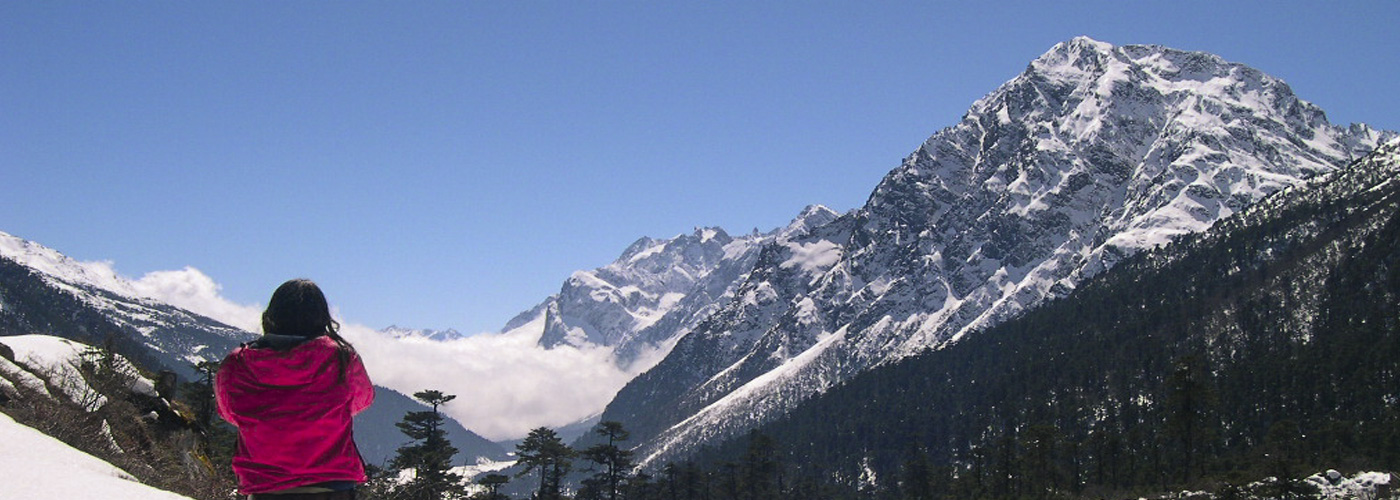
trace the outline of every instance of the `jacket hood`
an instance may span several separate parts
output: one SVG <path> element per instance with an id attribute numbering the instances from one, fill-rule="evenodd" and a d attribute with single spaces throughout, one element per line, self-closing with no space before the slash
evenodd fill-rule
<path id="1" fill-rule="evenodd" d="M 325 336 L 311 338 L 280 335 L 265 335 L 258 340 L 244 345 L 231 354 L 247 369 L 241 374 L 255 383 L 283 387 L 305 386 L 312 383 L 319 374 L 326 370 L 340 370 L 339 348 L 333 339 Z"/>

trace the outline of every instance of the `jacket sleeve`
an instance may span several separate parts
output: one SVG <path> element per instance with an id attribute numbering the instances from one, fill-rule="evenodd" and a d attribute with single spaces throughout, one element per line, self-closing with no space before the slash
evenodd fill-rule
<path id="1" fill-rule="evenodd" d="M 216 407 L 219 414 L 223 419 L 235 427 L 239 426 L 238 420 L 231 408 L 232 386 L 231 379 L 234 365 L 238 362 L 235 355 L 231 354 L 222 362 L 215 376 L 214 387 Z"/>
<path id="2" fill-rule="evenodd" d="M 351 362 L 346 374 L 346 379 L 350 387 L 350 407 L 352 415 L 358 415 L 371 405 L 375 397 L 374 388 L 360 357 L 357 352 L 351 355 Z"/>

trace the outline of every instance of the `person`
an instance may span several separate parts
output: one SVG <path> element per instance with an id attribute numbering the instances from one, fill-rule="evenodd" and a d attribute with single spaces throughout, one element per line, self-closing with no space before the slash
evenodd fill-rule
<path id="1" fill-rule="evenodd" d="M 374 390 L 357 351 L 338 333 L 339 325 L 331 316 L 329 306 L 320 288 L 312 281 L 297 278 L 281 285 L 275 290 L 262 317 L 263 337 L 238 347 L 224 359 L 215 377 L 215 398 L 219 415 L 238 429 L 238 437 L 232 464 L 241 492 L 252 500 L 334 500 L 355 499 L 355 487 L 367 480 L 364 465 L 353 439 L 353 416 L 367 409 L 374 400 Z"/>

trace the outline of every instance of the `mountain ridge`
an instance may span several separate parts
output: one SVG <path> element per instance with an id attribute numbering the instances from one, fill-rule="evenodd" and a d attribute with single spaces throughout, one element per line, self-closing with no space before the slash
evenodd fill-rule
<path id="1" fill-rule="evenodd" d="M 611 347 L 618 367 L 636 371 L 649 366 L 667 352 L 676 339 L 688 332 L 730 294 L 748 269 L 762 244 L 795 237 L 837 218 L 836 212 L 820 205 L 808 205 L 786 226 L 762 233 L 734 236 L 718 227 L 696 228 L 693 232 L 668 239 L 642 237 L 627 247 L 613 263 L 593 270 L 577 271 L 561 286 L 560 292 L 511 319 L 502 329 L 502 333 L 523 334 L 520 329 L 543 319 L 543 331 L 527 333 L 539 337 L 539 345 L 548 348 L 564 345 L 578 347 L 586 345 Z"/>
<path id="2" fill-rule="evenodd" d="M 1132 256 L 1063 297 L 940 350 L 931 350 L 872 369 L 807 402 L 759 430 L 782 444 L 790 461 L 823 464 L 824 481 L 867 476 L 880 479 L 859 489 L 899 490 L 907 479 L 903 471 L 917 455 L 928 461 L 926 479 L 956 498 L 1016 498 L 1018 492 L 1053 490 L 1092 497 L 1136 497 L 1180 483 L 1201 498 L 1279 498 L 1268 480 L 1241 488 L 1239 479 L 1269 476 L 1295 482 L 1309 472 L 1337 468 L 1392 471 L 1397 461 L 1396 361 L 1398 352 L 1395 296 L 1400 295 L 1400 217 L 1400 141 L 1391 141 L 1358 162 L 1272 195 L 1207 230 Z M 745 442 L 734 438 L 704 460 L 723 460 L 744 454 Z M 1200 426 L 1194 433 L 1179 424 L 1190 417 Z M 1194 391 L 1196 407 L 1184 404 L 1186 391 Z M 1326 494 L 1297 498 L 1341 498 Z"/>
<path id="3" fill-rule="evenodd" d="M 1057 45 L 1028 65 L 1027 70 L 976 102 L 958 124 L 935 133 L 880 182 L 864 206 L 791 246 L 769 245 L 732 300 L 678 343 L 667 358 L 623 388 L 602 418 L 626 423 L 642 441 L 639 456 L 655 463 L 775 417 L 800 401 L 868 368 L 951 342 L 1069 292 L 1082 280 L 1102 272 L 1124 257 L 1200 230 L 1269 194 L 1345 164 L 1395 133 L 1329 125 L 1320 109 L 1297 98 L 1283 81 L 1213 55 L 1151 46 L 1117 46 L 1078 37 Z M 830 256 L 821 266 L 798 268 L 786 264 L 801 253 L 818 249 Z"/>

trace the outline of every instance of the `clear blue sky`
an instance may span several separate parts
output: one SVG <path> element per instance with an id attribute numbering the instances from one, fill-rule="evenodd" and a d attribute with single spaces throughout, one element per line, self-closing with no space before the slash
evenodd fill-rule
<path id="1" fill-rule="evenodd" d="M 10 2 L 0 5 L 0 229 L 84 260 L 108 260 L 129 277 L 192 265 L 215 279 L 235 302 L 262 303 L 280 281 L 301 275 L 321 282 L 345 319 L 356 323 L 489 331 L 554 292 L 572 271 L 606 265 L 639 236 L 668 237 L 702 226 L 719 226 L 735 233 L 781 226 L 808 204 L 820 203 L 842 211 L 860 206 L 881 177 L 932 133 L 957 121 L 972 102 L 1014 76 L 1053 44 L 1081 34 L 1118 45 L 1146 43 L 1213 52 L 1282 78 L 1303 98 L 1324 108 L 1334 123 L 1363 122 L 1399 130 L 1400 2 L 822 2 L 463 1 L 443 2 Z"/>

